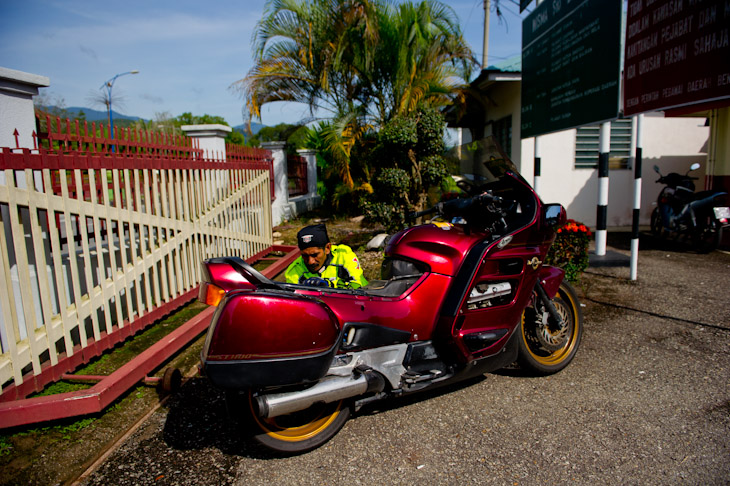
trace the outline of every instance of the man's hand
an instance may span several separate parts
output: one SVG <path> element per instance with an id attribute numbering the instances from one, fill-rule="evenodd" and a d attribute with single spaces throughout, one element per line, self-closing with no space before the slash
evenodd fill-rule
<path id="1" fill-rule="evenodd" d="M 302 284 L 304 285 L 318 287 L 330 287 L 329 282 L 325 279 L 318 277 L 310 277 L 305 280 Z"/>

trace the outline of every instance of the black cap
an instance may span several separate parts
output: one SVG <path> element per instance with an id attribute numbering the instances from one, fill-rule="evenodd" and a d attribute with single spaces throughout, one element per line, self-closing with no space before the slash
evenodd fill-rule
<path id="1" fill-rule="evenodd" d="M 313 225 L 302 228 L 297 235 L 298 246 L 301 251 L 307 248 L 314 247 L 324 248 L 329 241 L 325 224 L 321 223 L 322 224 Z"/>

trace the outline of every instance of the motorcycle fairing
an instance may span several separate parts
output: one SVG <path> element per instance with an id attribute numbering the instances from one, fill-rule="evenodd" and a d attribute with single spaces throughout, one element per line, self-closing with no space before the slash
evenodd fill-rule
<path id="1" fill-rule="evenodd" d="M 542 266 L 539 270 L 539 281 L 549 298 L 551 299 L 555 297 L 564 278 L 565 270 L 559 267 L 547 266 Z"/>
<path id="2" fill-rule="evenodd" d="M 710 213 L 712 208 L 720 205 L 719 199 L 723 196 L 728 195 L 724 191 L 717 191 L 709 190 L 699 192 L 694 195 L 694 200 L 685 206 L 684 211 L 679 214 L 678 219 L 681 220 L 686 219 L 685 210 L 688 214 L 694 227 L 696 224 L 696 217 L 705 212 Z"/>
<path id="3" fill-rule="evenodd" d="M 532 298 L 534 286 L 540 282 L 551 299 L 555 295 L 564 275 L 564 271 L 558 268 L 542 266 L 542 261 L 552 240 L 543 240 L 528 226 L 510 235 L 512 241 L 500 249 L 499 242 L 485 240 L 474 246 L 467 256 L 446 297 L 441 312 L 440 327 L 449 324 L 449 335 L 443 329 L 439 332 L 460 351 L 455 357 L 460 361 L 469 362 L 487 357 L 501 351 L 518 326 L 524 309 Z M 490 302 L 482 308 L 468 304 L 468 298 L 473 289 L 494 284 L 509 284 L 510 293 Z"/>
<path id="4" fill-rule="evenodd" d="M 327 305 L 342 323 L 353 322 L 365 322 L 411 333 L 408 341 L 431 339 L 438 315 L 438 305 L 425 305 L 425 303 L 438 303 L 450 285 L 451 277 L 427 272 L 403 294 L 397 297 L 385 297 L 375 294 L 352 292 L 335 292 L 328 290 L 318 293 L 307 290 L 299 290 L 308 294 L 317 294 L 317 298 Z"/>
<path id="5" fill-rule="evenodd" d="M 468 256 L 447 297 L 441 313 L 443 323 L 453 318 L 453 323 L 450 329 L 450 339 L 461 354 L 456 357 L 463 362 L 469 362 L 487 357 L 501 351 L 516 329 L 524 309 L 532 295 L 532 290 L 538 279 L 538 272 L 526 263 L 534 258 L 539 258 L 543 254 L 541 246 L 530 246 L 520 245 L 514 248 L 498 249 L 496 245 L 487 245 L 484 249 L 478 244 Z M 481 285 L 489 285 L 507 282 L 510 287 L 510 293 L 481 308 L 468 305 L 468 297 L 471 291 Z M 472 260 L 473 267 L 466 264 Z"/>

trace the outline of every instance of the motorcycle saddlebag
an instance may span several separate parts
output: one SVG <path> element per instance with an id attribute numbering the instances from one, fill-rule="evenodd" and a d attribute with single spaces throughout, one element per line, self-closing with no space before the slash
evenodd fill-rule
<path id="1" fill-rule="evenodd" d="M 229 294 L 219 307 L 209 328 L 202 354 L 203 372 L 217 386 L 228 388 L 262 387 L 292 385 L 317 381 L 325 375 L 331 364 L 340 340 L 340 328 L 338 320 L 328 307 L 320 301 L 293 293 L 240 291 Z"/>

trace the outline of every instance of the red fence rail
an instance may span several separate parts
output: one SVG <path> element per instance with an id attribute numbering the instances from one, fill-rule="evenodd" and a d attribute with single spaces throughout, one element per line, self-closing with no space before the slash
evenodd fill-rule
<path id="1" fill-rule="evenodd" d="M 78 119 L 73 121 L 45 115 L 36 117 L 38 131 L 36 135 L 37 143 L 35 149 L 46 149 L 51 151 L 72 152 L 103 155 L 114 153 L 129 157 L 143 156 L 149 158 L 182 159 L 202 159 L 203 153 L 194 138 L 135 129 L 114 127 L 114 138 L 109 137 L 109 128 L 102 123 L 97 126 L 94 121 L 90 124 L 85 120 L 82 124 Z"/>

